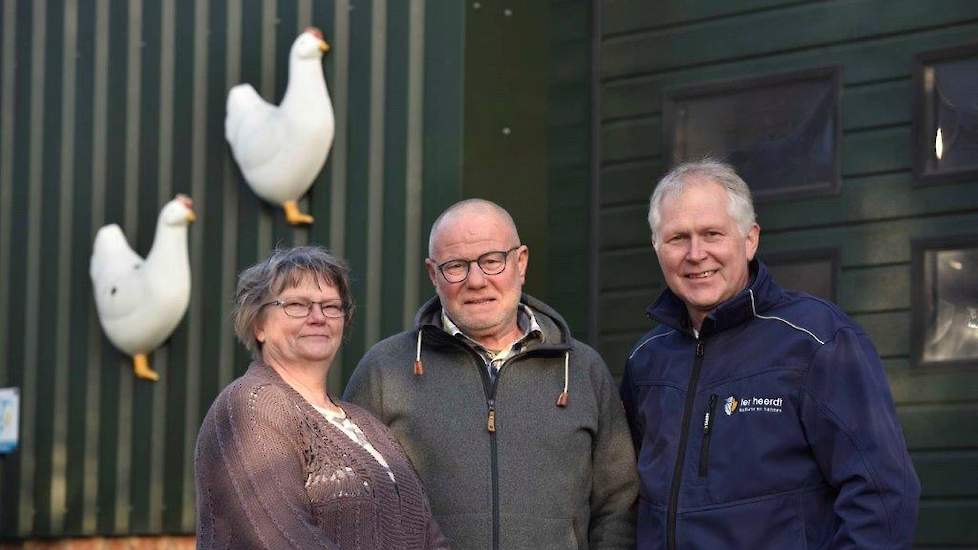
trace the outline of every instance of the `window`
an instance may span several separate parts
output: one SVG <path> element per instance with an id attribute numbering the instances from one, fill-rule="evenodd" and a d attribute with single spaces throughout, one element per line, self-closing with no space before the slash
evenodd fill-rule
<path id="1" fill-rule="evenodd" d="M 924 53 L 916 58 L 914 76 L 915 105 L 914 114 L 914 170 L 917 183 L 927 184 L 961 180 L 978 176 L 978 76 L 978 45 L 961 47 Z"/>
<path id="2" fill-rule="evenodd" d="M 913 356 L 916 365 L 933 364 L 967 364 L 978 365 L 978 236 L 967 236 L 915 242 L 913 246 Z"/>
<path id="3" fill-rule="evenodd" d="M 731 163 L 749 185 L 756 200 L 761 201 L 836 193 L 839 187 L 839 168 L 840 116 L 839 109 L 840 69 L 833 67 L 731 82 L 696 86 L 666 93 L 663 110 L 667 159 L 672 165 L 709 156 Z"/>

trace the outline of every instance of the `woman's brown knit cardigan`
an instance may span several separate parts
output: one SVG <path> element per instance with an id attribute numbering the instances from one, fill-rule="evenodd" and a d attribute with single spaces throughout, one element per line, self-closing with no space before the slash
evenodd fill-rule
<path id="1" fill-rule="evenodd" d="M 387 428 L 365 410 L 345 402 L 341 406 L 386 460 L 397 482 L 396 487 L 380 464 L 361 447 L 327 421 L 269 367 L 254 363 L 247 372 L 224 389 L 210 408 L 198 436 L 195 460 L 197 499 L 197 548 L 202 549 L 299 548 L 360 549 L 423 549 L 448 547 L 431 517 L 429 504 L 414 470 Z"/>

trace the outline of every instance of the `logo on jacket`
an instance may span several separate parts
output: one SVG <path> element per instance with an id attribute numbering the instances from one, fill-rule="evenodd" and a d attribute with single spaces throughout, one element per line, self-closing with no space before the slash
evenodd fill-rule
<path id="1" fill-rule="evenodd" d="M 736 397 L 732 395 L 725 399 L 724 412 L 729 416 L 736 412 L 740 403 Z"/>
<path id="2" fill-rule="evenodd" d="M 774 397 L 762 396 L 753 396 L 751 397 L 744 397 L 740 399 L 737 409 L 739 413 L 782 413 L 783 407 L 783 396 Z"/>

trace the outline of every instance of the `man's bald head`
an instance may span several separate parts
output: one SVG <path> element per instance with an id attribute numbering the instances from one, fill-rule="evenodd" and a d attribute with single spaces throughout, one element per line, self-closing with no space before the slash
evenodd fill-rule
<path id="1" fill-rule="evenodd" d="M 448 208 L 436 219 L 432 226 L 429 237 L 429 257 L 434 257 L 435 245 L 440 232 L 444 227 L 471 216 L 490 216 L 496 219 L 510 235 L 500 235 L 500 237 L 511 237 L 514 246 L 521 243 L 515 223 L 510 214 L 503 208 L 497 204 L 488 200 L 475 198 L 459 201 Z"/>
<path id="2" fill-rule="evenodd" d="M 511 216 L 497 204 L 481 199 L 470 199 L 451 205 L 433 224 L 429 239 L 429 257 L 425 262 L 427 273 L 436 291 L 443 312 L 462 332 L 488 349 L 502 349 L 516 340 L 521 333 L 516 319 L 529 259 L 528 247 L 520 244 L 517 230 Z M 445 276 L 444 265 L 454 265 L 451 277 Z"/>

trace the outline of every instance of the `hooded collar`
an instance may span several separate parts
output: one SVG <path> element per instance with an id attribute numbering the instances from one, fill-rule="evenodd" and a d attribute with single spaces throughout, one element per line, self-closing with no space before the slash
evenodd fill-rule
<path id="1" fill-rule="evenodd" d="M 541 333 L 541 341 L 534 341 L 527 349 L 556 351 L 563 352 L 570 349 L 571 333 L 566 321 L 555 311 L 543 302 L 523 292 L 520 299 L 520 306 L 529 307 Z M 415 317 L 415 326 L 417 330 L 423 330 L 426 337 L 430 337 L 433 343 L 442 343 L 457 342 L 456 338 L 444 330 L 441 321 L 442 306 L 436 294 L 421 307 Z"/>
<path id="2" fill-rule="evenodd" d="M 517 341 L 518 342 L 528 337 L 532 337 L 536 336 L 541 338 L 544 336 L 532 310 L 524 304 L 518 304 L 517 320 L 518 326 L 522 334 Z M 467 335 L 451 320 L 446 311 L 442 308 L 441 315 L 442 329 L 457 337 L 463 337 L 478 345 L 482 345 Z"/>
<path id="3" fill-rule="evenodd" d="M 563 387 L 555 402 L 555 407 L 562 408 L 568 406 L 569 398 L 571 335 L 568 325 L 558 313 L 542 302 L 524 293 L 520 297 L 520 304 L 524 307 L 528 307 L 533 313 L 542 335 L 541 339 L 533 339 L 527 342 L 527 346 L 521 354 L 539 354 L 549 356 L 563 356 Z M 437 294 L 420 308 L 415 318 L 417 338 L 416 352 L 413 371 L 415 376 L 424 376 L 424 369 L 422 357 L 423 339 L 426 346 L 436 347 L 445 346 L 466 346 L 463 342 L 443 329 L 441 321 L 442 306 Z M 488 426 L 490 432 L 495 431 L 494 416 L 490 416 Z"/>
<path id="4" fill-rule="evenodd" d="M 705 317 L 700 330 L 701 336 L 720 331 L 739 325 L 754 317 L 755 313 L 766 311 L 780 300 L 783 292 L 771 277 L 765 265 L 755 258 L 749 263 L 750 280 L 746 288 L 718 306 Z M 656 321 L 686 333 L 692 333 L 691 322 L 684 302 L 667 287 L 660 295 L 656 302 L 647 309 L 647 314 Z"/>

